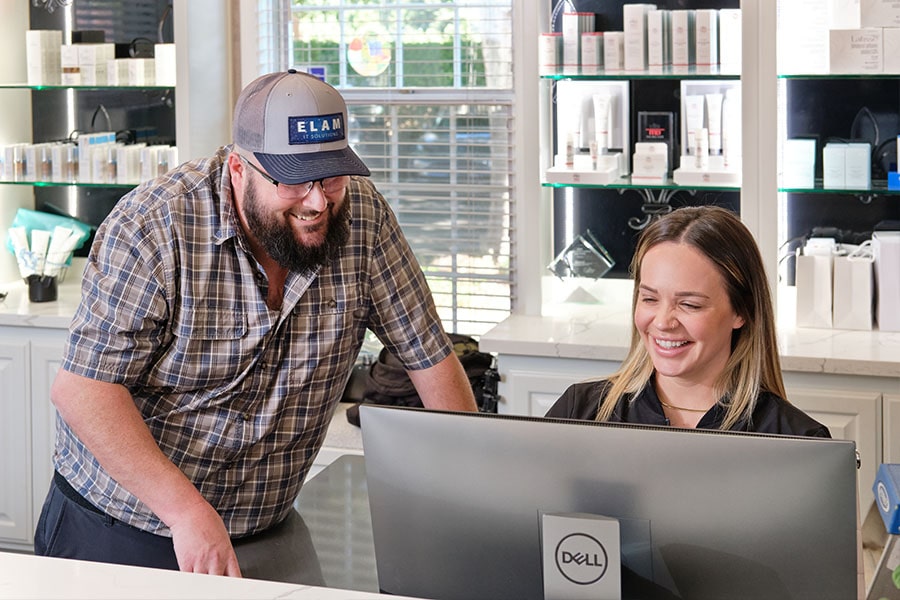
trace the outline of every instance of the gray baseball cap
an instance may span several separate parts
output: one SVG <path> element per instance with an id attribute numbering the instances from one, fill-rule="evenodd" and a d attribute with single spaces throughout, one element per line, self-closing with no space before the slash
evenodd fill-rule
<path id="1" fill-rule="evenodd" d="M 285 72 L 271 73 L 257 78 L 243 89 L 235 106 L 233 122 L 233 141 L 242 148 L 253 153 L 265 170 L 275 179 L 286 184 L 296 184 L 328 177 L 347 175 L 370 175 L 369 169 L 348 145 L 347 133 L 348 117 L 346 104 L 338 91 L 332 86 L 309 74 L 292 69 Z"/>

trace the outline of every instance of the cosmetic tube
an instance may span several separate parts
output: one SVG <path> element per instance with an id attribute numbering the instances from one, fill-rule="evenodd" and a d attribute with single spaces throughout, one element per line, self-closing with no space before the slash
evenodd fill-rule
<path id="1" fill-rule="evenodd" d="M 709 136 L 707 128 L 700 128 L 694 132 L 694 136 L 695 144 L 694 148 L 695 162 L 695 169 L 704 171 L 709 169 Z"/>
<path id="2" fill-rule="evenodd" d="M 685 106 L 686 124 L 685 128 L 686 138 L 686 146 L 689 150 L 691 154 L 696 147 L 695 132 L 703 127 L 704 107 L 704 97 L 701 95 L 688 95 L 684 97 Z"/>
<path id="3" fill-rule="evenodd" d="M 566 135 L 566 142 L 565 165 L 565 169 L 573 169 L 574 165 L 574 156 L 575 152 L 574 147 L 574 136 L 572 132 L 568 132 Z"/>
<path id="4" fill-rule="evenodd" d="M 590 148 L 590 142 L 594 139 L 596 126 L 595 121 L 592 97 L 589 94 L 582 97 L 579 119 L 579 136 L 577 141 L 579 149 L 586 151 Z"/>
<path id="5" fill-rule="evenodd" d="M 723 101 L 722 124 L 722 140 L 723 164 L 727 171 L 739 166 L 742 151 L 742 130 L 741 97 L 739 88 L 732 88 L 727 90 Z"/>
<path id="6" fill-rule="evenodd" d="M 707 117 L 708 122 L 707 126 L 709 133 L 709 153 L 714 156 L 722 153 L 722 112 L 723 94 L 719 93 L 705 94 Z"/>
<path id="7" fill-rule="evenodd" d="M 598 152 L 603 153 L 609 148 L 609 120 L 611 97 L 607 94 L 599 93 L 593 95 L 593 106 L 595 130 L 595 141 L 597 142 Z"/>

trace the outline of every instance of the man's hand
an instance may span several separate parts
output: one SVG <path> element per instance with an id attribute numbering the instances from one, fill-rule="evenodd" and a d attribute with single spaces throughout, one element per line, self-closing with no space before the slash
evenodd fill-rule
<path id="1" fill-rule="evenodd" d="M 174 548 L 180 570 L 188 572 L 241 577 L 240 567 L 228 534 L 220 517 L 207 502 L 197 502 L 194 506 L 184 512 L 176 523 L 169 524 L 173 539 Z"/>

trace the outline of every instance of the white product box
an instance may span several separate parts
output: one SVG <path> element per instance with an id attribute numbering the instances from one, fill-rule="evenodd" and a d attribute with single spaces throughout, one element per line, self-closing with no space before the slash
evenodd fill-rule
<path id="1" fill-rule="evenodd" d="M 740 74 L 742 66 L 742 21 L 740 9 L 719 9 L 718 35 L 719 39 L 719 58 L 720 72 L 724 74 Z"/>
<path id="2" fill-rule="evenodd" d="M 882 28 L 883 54 L 883 73 L 890 74 L 900 74 L 900 27 L 895 28 Z"/>
<path id="3" fill-rule="evenodd" d="M 81 85 L 81 75 L 79 65 L 79 61 L 78 46 L 65 44 L 60 46 L 61 82 L 64 85 Z"/>
<path id="4" fill-rule="evenodd" d="M 713 9 L 697 9 L 695 13 L 695 63 L 698 68 L 715 68 L 719 65 L 718 52 L 719 41 L 718 30 L 718 11 Z"/>
<path id="5" fill-rule="evenodd" d="M 834 74 L 877 74 L 883 71 L 883 55 L 882 28 L 865 28 L 848 30 L 829 30 L 829 60 L 830 72 Z"/>
<path id="6" fill-rule="evenodd" d="M 865 190 L 871 188 L 871 146 L 867 143 L 847 143 L 845 153 L 845 187 L 853 189 L 860 189 Z"/>
<path id="7" fill-rule="evenodd" d="M 155 59 L 145 58 L 124 59 L 128 61 L 128 85 L 134 86 L 151 85 L 155 85 Z"/>
<path id="8" fill-rule="evenodd" d="M 781 186 L 787 188 L 805 188 L 809 189 L 814 187 L 815 162 L 816 154 L 816 141 L 812 139 L 786 139 L 782 151 L 782 167 Z"/>
<path id="9" fill-rule="evenodd" d="M 155 84 L 161 86 L 170 86 L 174 87 L 176 84 L 176 61 L 175 44 L 170 43 L 168 44 L 155 44 L 154 48 L 155 72 Z"/>
<path id="10" fill-rule="evenodd" d="M 29 85 L 55 85 L 61 83 L 61 63 L 60 50 L 62 43 L 62 32 L 58 30 L 28 30 L 26 34 L 26 45 L 27 79 Z"/>
<path id="11" fill-rule="evenodd" d="M 603 36 L 604 54 L 604 67 L 607 72 L 623 71 L 625 67 L 624 58 L 624 32 L 610 31 L 606 31 Z"/>
<path id="12" fill-rule="evenodd" d="M 624 69 L 630 71 L 645 71 L 647 67 L 647 13 L 656 8 L 656 5 L 640 3 L 623 4 L 624 55 Z"/>
<path id="13" fill-rule="evenodd" d="M 51 151 L 52 155 L 52 180 L 56 182 L 71 182 L 77 180 L 78 158 L 78 152 L 76 144 L 68 143 L 53 144 Z"/>
<path id="14" fill-rule="evenodd" d="M 561 70 L 563 50 L 563 40 L 562 33 L 557 32 L 539 34 L 539 74 L 544 75 L 553 75 L 559 73 Z"/>
<path id="15" fill-rule="evenodd" d="M 84 43 L 80 44 L 75 44 L 78 52 L 78 63 L 81 75 L 82 85 L 107 85 L 107 73 L 108 61 L 115 58 L 115 45 L 111 43 Z"/>
<path id="16" fill-rule="evenodd" d="M 96 133 L 82 134 L 78 136 L 78 169 L 77 180 L 84 183 L 106 183 L 106 181 L 100 180 L 99 181 L 94 178 L 94 149 L 98 147 L 114 143 L 115 141 L 115 132 L 98 132 Z"/>
<path id="17" fill-rule="evenodd" d="M 580 66 L 581 50 L 580 51 L 581 34 L 588 31 L 594 31 L 595 13 L 577 12 L 565 12 L 563 16 L 562 23 L 563 45 L 563 73 L 577 73 Z"/>
<path id="18" fill-rule="evenodd" d="M 117 160 L 116 183 L 123 184 L 133 184 L 140 181 L 141 171 L 141 150 L 146 144 L 140 143 L 139 144 L 125 145 L 117 147 Z"/>
<path id="19" fill-rule="evenodd" d="M 584 74 L 598 74 L 603 67 L 604 54 L 603 37 L 603 32 L 586 32 L 582 34 L 581 45 L 581 72 Z"/>
<path id="20" fill-rule="evenodd" d="M 846 144 L 838 143 L 827 143 L 823 149 L 823 185 L 826 189 L 841 188 L 845 188 L 845 166 Z"/>
<path id="21" fill-rule="evenodd" d="M 129 59 L 114 59 L 107 62 L 107 75 L 108 85 L 113 86 L 127 86 L 129 83 Z"/>
<path id="22" fill-rule="evenodd" d="M 8 181 L 24 181 L 26 170 L 25 155 L 27 143 L 15 143 L 3 147 L 3 164 L 2 179 Z"/>
<path id="23" fill-rule="evenodd" d="M 869 27 L 896 27 L 900 26 L 900 4 L 895 0 L 858 0 L 860 15 L 860 27 L 864 28 Z"/>
<path id="24" fill-rule="evenodd" d="M 651 71 L 660 69 L 671 64 L 670 12 L 666 10 L 652 10 L 647 13 L 647 55 L 648 67 Z"/>
<path id="25" fill-rule="evenodd" d="M 685 69 L 695 64 L 695 49 L 694 10 L 681 10 L 672 10 L 670 14 L 672 47 L 672 66 L 676 68 Z"/>
<path id="26" fill-rule="evenodd" d="M 862 27 L 861 22 L 860 0 L 828 0 L 827 13 L 828 19 L 827 23 L 828 29 L 854 29 Z"/>
<path id="27" fill-rule="evenodd" d="M 633 156 L 633 165 L 632 180 L 637 182 L 652 183 L 664 183 L 669 169 L 668 160 L 668 145 L 660 142 L 640 142 L 635 144 L 635 152 Z"/>

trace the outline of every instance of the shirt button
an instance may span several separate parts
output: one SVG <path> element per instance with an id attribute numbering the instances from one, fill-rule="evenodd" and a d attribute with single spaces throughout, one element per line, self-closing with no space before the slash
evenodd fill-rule
<path id="1" fill-rule="evenodd" d="M 334 298 L 330 298 L 327 300 L 327 304 L 328 308 L 332 309 L 336 308 L 338 304 L 336 300 Z"/>

